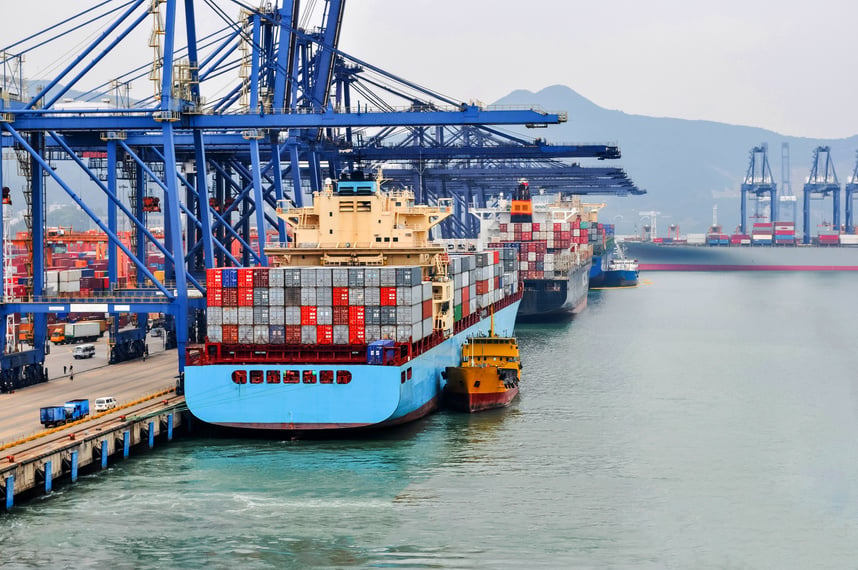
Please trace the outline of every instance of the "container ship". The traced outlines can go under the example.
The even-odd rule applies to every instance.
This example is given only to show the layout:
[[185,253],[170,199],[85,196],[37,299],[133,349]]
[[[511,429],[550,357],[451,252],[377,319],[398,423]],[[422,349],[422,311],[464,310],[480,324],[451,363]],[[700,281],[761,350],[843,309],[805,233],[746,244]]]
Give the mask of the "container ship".
[[[595,222],[595,217],[602,204],[582,204],[578,199],[533,203],[527,181],[520,181],[508,205],[502,200],[497,208],[471,209],[480,219],[480,236],[476,242],[481,247],[513,250],[515,257],[510,263],[510,267],[519,267],[523,284],[523,296],[518,314],[519,321],[541,321],[577,314],[586,307],[593,248],[590,236],[604,230]],[[449,249],[456,251],[469,247],[466,240],[450,240]]]
[[798,244],[792,222],[759,223],[753,224],[751,234],[727,234],[722,232],[720,226],[712,226],[707,234],[689,234],[685,240],[678,237],[658,238],[651,241],[624,241],[623,246],[630,257],[637,259],[641,270],[698,271],[729,271],[750,270],[773,271],[858,271],[858,236],[840,233],[822,227],[811,245]]
[[453,255],[430,239],[430,230],[452,213],[452,201],[442,198],[437,206],[416,205],[410,190],[382,192],[378,182],[357,177],[326,184],[323,191],[315,193],[312,207],[290,208],[280,203],[276,214],[289,225],[291,243],[265,248],[270,267],[209,269],[207,276],[207,336],[205,344],[188,347],[183,383],[188,409],[198,418],[211,424],[235,428],[300,431],[363,428],[394,425],[420,418],[440,405],[445,368],[459,364],[462,346],[470,338],[488,334],[493,313],[495,328],[511,337],[522,295],[513,251],[489,250]]

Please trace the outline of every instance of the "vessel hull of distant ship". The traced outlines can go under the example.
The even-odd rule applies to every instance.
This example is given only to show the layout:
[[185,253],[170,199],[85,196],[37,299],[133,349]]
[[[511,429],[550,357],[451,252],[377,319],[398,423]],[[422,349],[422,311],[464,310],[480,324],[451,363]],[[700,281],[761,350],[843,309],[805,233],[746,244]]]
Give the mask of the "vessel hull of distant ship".
[[717,246],[663,245],[647,242],[623,242],[628,256],[637,259],[641,270],[690,271],[858,271],[858,247],[786,246]]
[[548,279],[524,280],[524,293],[518,315],[518,321],[529,322],[567,317],[581,312],[586,308],[591,264],[588,260],[586,264],[574,265],[570,268],[566,279]]

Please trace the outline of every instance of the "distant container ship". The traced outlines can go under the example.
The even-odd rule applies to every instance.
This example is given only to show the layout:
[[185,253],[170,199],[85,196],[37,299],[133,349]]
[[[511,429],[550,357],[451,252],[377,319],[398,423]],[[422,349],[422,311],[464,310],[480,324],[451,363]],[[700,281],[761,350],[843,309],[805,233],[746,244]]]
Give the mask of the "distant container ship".
[[440,403],[445,368],[459,365],[462,346],[469,338],[488,334],[493,313],[495,328],[510,336],[521,299],[519,276],[511,251],[480,251],[454,256],[429,240],[430,229],[451,214],[451,201],[442,199],[437,207],[415,205],[411,191],[381,192],[377,182],[355,177],[326,185],[325,191],[315,193],[312,207],[277,210],[289,226],[294,241],[281,247],[265,248],[272,267],[208,270],[207,339],[205,345],[189,347],[183,384],[188,408],[197,418],[212,424],[236,428],[303,431],[388,426],[413,420],[432,412]]
[[707,234],[689,235],[687,239],[663,238],[650,241],[624,241],[623,246],[629,258],[637,259],[641,270],[695,271],[733,271],[746,270],[771,271],[858,271],[858,246],[858,236],[840,234],[822,227],[813,245],[802,245],[797,243],[793,224],[789,222],[770,223],[755,223],[751,234],[726,234],[720,231],[720,226],[713,226]]
[[[517,318],[522,321],[542,321],[578,313],[586,308],[593,251],[592,241],[596,241],[595,233],[605,231],[595,220],[596,214],[603,205],[582,204],[578,199],[545,203],[533,203],[528,183],[521,180],[508,206],[504,202],[497,208],[471,210],[480,218],[481,228],[478,243],[487,248],[513,249],[516,253],[510,266],[518,266],[524,286],[523,296]],[[461,240],[457,240],[456,248],[462,249]]]

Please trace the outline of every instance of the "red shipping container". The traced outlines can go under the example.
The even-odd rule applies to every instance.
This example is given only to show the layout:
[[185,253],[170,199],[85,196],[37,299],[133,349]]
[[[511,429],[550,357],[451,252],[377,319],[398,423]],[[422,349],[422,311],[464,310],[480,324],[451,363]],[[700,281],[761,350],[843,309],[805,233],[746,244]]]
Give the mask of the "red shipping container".
[[396,306],[396,287],[380,287],[380,306]]
[[348,287],[333,287],[333,299],[332,301],[334,306],[342,306],[347,307],[349,304],[349,300]]
[[349,344],[365,344],[365,330],[364,326],[360,325],[351,325],[349,328]]
[[285,344],[301,344],[301,325],[285,325]]
[[233,288],[222,289],[222,307],[238,307],[238,290]]
[[[428,299],[423,301],[422,308],[422,318],[424,319],[432,317],[432,300]],[[465,293],[468,289],[464,287],[462,296],[463,298],[463,304],[465,299]]]
[[527,231],[529,232],[522,231],[521,234],[521,240],[524,241],[531,241],[532,237],[532,232]]
[[494,277],[494,290],[499,290],[500,288],[500,281],[498,276]]
[[476,294],[479,295],[485,294],[489,292],[488,285],[488,280],[476,280]]
[[333,306],[333,325],[349,325],[349,307],[345,306]]
[[221,307],[223,304],[223,290],[219,288],[209,288],[207,291],[207,305],[211,307]]
[[508,224],[506,223],[500,223],[499,226],[500,231],[502,232],[506,232],[507,230]]
[[493,264],[496,265],[499,263],[499,251],[493,251]]
[[253,288],[253,269],[247,268],[239,268],[237,272],[238,274],[238,287],[243,288]]
[[317,325],[317,344],[333,344],[333,325]]
[[540,223],[537,222],[533,222],[532,225],[532,231],[535,232],[540,231]]
[[349,309],[349,317],[348,315],[350,325],[358,325],[363,328],[365,321],[365,306],[350,306]]
[[238,325],[222,325],[222,331],[223,343],[233,344],[238,343]]
[[301,325],[316,325],[317,310],[317,306],[301,306]]
[[269,287],[269,272],[267,268],[254,268],[253,271],[253,285],[258,288],[263,287]]
[[243,307],[254,306],[253,288],[242,288],[236,290],[238,298],[238,306]]
[[207,269],[207,288],[218,288],[222,287],[222,271],[219,269]]
[[462,288],[462,298],[463,304],[469,301],[470,299],[470,288],[471,287],[467,286]]

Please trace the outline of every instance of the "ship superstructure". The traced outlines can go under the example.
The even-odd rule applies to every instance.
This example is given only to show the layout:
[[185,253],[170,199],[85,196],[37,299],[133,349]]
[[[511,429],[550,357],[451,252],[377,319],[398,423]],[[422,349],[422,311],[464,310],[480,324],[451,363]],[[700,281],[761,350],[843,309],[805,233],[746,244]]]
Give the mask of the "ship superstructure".
[[190,348],[185,376],[185,393],[190,411],[204,421],[229,427],[298,430],[353,428],[395,424],[421,417],[439,406],[445,367],[458,364],[465,339],[489,331],[492,311],[498,329],[511,336],[521,296],[518,270],[506,262],[507,251],[481,251],[453,256],[430,239],[430,230],[451,214],[451,202],[442,199],[437,206],[416,205],[410,190],[382,192],[378,182],[357,177],[327,184],[323,191],[315,193],[312,206],[301,208],[280,207],[276,213],[288,224],[292,242],[266,247],[270,267],[213,269],[208,272],[208,316],[206,344]]

